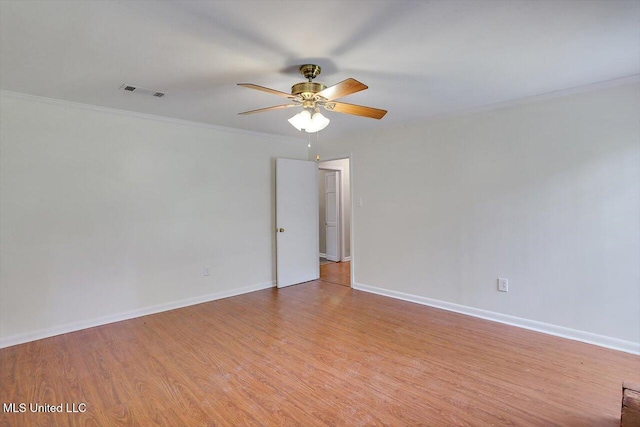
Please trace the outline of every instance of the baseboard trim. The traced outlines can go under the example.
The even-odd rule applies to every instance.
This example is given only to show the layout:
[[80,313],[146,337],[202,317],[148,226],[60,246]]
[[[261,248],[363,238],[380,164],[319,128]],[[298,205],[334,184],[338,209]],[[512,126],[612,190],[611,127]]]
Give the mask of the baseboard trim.
[[633,354],[640,355],[640,344],[632,342],[573,329],[518,317],[443,301],[420,296],[366,285],[358,283],[353,283],[352,288],[358,290],[441,309],[488,320],[518,327],[573,340]]
[[214,293],[180,300],[115,314],[85,321],[76,322],[54,327],[21,334],[17,334],[0,339],[0,348],[3,348],[24,343],[90,328],[153,314],[185,307],[230,297],[265,289],[271,288],[275,286],[275,282],[268,282],[244,287],[236,288]]
[[326,254],[324,253],[319,253],[319,256],[322,258],[324,258],[328,260],[328,261],[335,262],[339,262],[341,261],[340,259],[334,260],[336,261],[328,259]]
[[345,257],[342,260],[342,262],[349,262],[351,261],[351,257],[349,256]]

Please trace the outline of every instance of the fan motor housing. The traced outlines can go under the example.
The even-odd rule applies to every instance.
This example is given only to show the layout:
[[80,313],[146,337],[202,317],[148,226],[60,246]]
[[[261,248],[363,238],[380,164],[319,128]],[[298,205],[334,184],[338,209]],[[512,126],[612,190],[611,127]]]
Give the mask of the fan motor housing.
[[295,96],[304,94],[305,93],[315,94],[325,89],[326,87],[324,84],[315,82],[301,82],[303,83],[298,83],[292,86],[291,90],[291,94]]

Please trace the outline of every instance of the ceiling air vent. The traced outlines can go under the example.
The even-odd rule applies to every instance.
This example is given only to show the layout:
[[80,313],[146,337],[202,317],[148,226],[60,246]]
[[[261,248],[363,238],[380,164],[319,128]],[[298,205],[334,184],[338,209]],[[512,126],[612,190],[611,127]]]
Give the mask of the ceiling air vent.
[[149,96],[158,97],[158,98],[162,97],[166,94],[165,93],[136,86],[125,84],[124,84],[119,88],[125,91],[133,92],[137,94]]

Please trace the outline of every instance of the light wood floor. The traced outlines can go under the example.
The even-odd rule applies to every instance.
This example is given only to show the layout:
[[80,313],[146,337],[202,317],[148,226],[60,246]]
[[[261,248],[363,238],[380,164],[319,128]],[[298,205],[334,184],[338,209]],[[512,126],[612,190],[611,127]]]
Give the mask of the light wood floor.
[[640,357],[362,292],[331,283],[316,281],[279,290],[270,289],[68,334],[0,350],[0,392],[1,402],[86,403],[87,411],[82,414],[29,414],[0,413],[1,426],[77,425],[82,426],[177,426],[326,425],[451,426],[455,425],[616,426],[619,422],[622,380],[640,381]]
[[346,286],[350,286],[350,262],[331,262],[331,263],[320,265],[320,279],[323,281]]

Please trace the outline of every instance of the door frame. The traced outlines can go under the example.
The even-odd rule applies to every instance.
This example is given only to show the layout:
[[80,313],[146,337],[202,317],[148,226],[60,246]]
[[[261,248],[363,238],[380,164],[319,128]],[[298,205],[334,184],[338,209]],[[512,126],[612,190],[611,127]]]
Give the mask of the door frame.
[[[348,159],[349,161],[349,183],[351,215],[349,219],[350,229],[350,254],[349,258],[350,264],[350,287],[353,287],[355,283],[356,259],[355,230],[355,203],[356,197],[354,197],[354,160],[351,152],[326,157],[319,160],[319,163],[330,161]],[[344,212],[341,210],[341,229],[344,229]],[[340,184],[343,185],[344,173],[340,173]],[[346,251],[343,251],[341,255],[346,262],[345,255]],[[343,200],[341,200],[341,209],[343,209],[344,205]],[[345,191],[341,191],[341,199]],[[344,235],[343,233],[342,241],[344,241]],[[321,169],[319,164],[318,167]]]
[[[338,223],[338,238],[339,244],[338,249],[340,262],[346,261],[346,249],[344,231],[344,214],[343,177],[344,175],[342,167],[322,167],[318,164],[318,170],[327,171],[333,171],[338,172],[338,182],[339,188],[338,190],[339,194],[338,199],[339,203],[338,216],[339,214]],[[323,161],[319,162],[322,163]],[[326,254],[326,247],[325,252]]]

